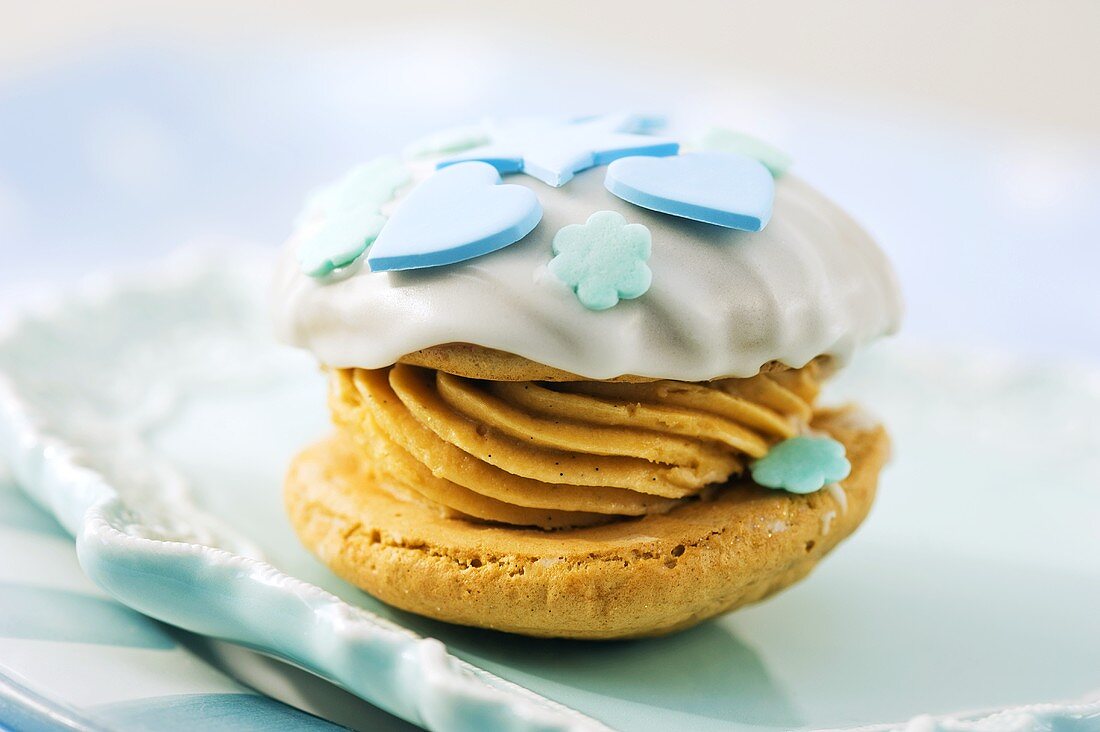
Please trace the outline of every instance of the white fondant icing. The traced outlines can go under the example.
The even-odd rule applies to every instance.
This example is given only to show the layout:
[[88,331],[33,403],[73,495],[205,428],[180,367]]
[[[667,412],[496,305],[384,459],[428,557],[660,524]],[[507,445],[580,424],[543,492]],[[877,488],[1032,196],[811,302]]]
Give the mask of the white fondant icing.
[[[530,235],[503,250],[454,265],[409,272],[371,273],[363,266],[345,276],[319,280],[302,274],[293,257],[295,241],[289,242],[277,270],[273,308],[277,335],[285,342],[311,350],[322,363],[335,367],[380,368],[420,348],[463,341],[508,352],[589,378],[600,379],[626,374],[691,381],[754,374],[772,359],[798,368],[822,353],[845,361],[858,346],[897,329],[902,309],[896,280],[888,262],[868,234],[838,207],[807,184],[788,173],[777,181],[773,220],[762,233],[734,231],[636,207],[612,195],[603,187],[604,167],[584,171],[562,188],[553,188],[522,174],[506,176],[506,182],[530,187],[540,198],[545,217]],[[652,286],[646,294],[599,313],[585,309],[570,290],[547,271],[553,236],[565,225],[582,223],[599,210],[619,211],[630,223],[642,223],[652,232]],[[423,163],[409,167],[418,179],[431,172]]]

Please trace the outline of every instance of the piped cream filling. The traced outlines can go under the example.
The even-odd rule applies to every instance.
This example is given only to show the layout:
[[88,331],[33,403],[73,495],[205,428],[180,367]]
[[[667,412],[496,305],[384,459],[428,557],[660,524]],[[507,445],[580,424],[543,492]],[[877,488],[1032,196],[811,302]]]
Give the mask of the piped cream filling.
[[404,364],[376,370],[338,369],[331,371],[331,405],[336,425],[362,447],[378,483],[404,495],[413,494],[455,515],[477,520],[548,529],[589,525],[668,510],[740,475],[750,460],[765,455],[771,444],[800,432],[811,419],[823,369],[815,361],[802,368],[702,383],[659,381],[645,383],[579,382],[500,382],[477,380]]

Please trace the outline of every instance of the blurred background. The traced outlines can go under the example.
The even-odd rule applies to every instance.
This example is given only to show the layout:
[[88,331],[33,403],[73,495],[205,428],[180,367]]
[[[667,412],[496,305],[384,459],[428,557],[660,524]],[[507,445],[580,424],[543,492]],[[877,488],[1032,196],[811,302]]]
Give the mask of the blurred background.
[[441,127],[507,114],[579,114],[624,110],[667,113],[687,139],[712,124],[753,133],[790,151],[796,159],[794,170],[840,201],[877,236],[896,264],[908,301],[907,337],[1014,351],[1037,357],[1100,363],[1100,3],[1084,0],[999,2],[930,0],[748,3],[723,0],[672,3],[576,0],[551,2],[183,2],[2,0],[0,35],[0,307],[25,303],[93,271],[138,266],[187,244],[279,246],[306,193],[358,161]]

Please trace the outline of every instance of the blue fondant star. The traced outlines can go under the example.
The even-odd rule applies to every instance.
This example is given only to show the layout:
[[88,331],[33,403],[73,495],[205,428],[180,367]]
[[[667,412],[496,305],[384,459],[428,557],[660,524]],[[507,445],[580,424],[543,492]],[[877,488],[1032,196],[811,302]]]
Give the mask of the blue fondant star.
[[635,132],[648,131],[660,126],[662,120],[651,116],[621,113],[580,119],[564,123],[545,119],[524,119],[493,126],[490,143],[444,159],[436,164],[440,168],[460,162],[481,161],[493,165],[502,174],[523,172],[555,187],[560,187],[572,178],[576,173],[595,166],[604,165],[625,156],[668,156],[678,154],[678,142]]
[[773,446],[765,456],[752,463],[750,467],[753,480],[760,485],[802,494],[815,492],[826,485],[847,478],[852,467],[846,458],[844,445],[829,437],[798,436],[783,441]]

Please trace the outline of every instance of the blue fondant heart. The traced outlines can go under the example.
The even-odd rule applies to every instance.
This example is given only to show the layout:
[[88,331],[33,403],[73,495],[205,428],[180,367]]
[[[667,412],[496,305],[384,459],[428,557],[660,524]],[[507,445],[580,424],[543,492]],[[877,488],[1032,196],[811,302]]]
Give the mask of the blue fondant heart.
[[387,222],[368,253],[367,262],[372,271],[402,270],[452,264],[495,251],[516,242],[528,234],[541,220],[542,208],[533,190],[517,185],[501,185],[500,173],[491,165],[481,162],[468,162],[446,167],[436,172],[415,188]]
[[607,171],[605,185],[608,190],[620,198],[641,207],[729,228],[751,231],[761,231],[771,218],[774,196],[774,179],[768,169],[758,161],[745,155],[735,153],[705,152],[663,158],[645,157],[628,157],[612,162]]

